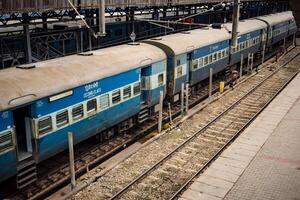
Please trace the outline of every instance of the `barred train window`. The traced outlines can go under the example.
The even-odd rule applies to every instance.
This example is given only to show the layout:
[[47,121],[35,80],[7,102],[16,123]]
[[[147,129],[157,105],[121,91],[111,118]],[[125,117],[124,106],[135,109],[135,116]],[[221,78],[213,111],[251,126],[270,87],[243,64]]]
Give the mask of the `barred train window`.
[[201,58],[200,57],[198,66],[199,68],[203,66],[203,58]]
[[182,68],[182,66],[178,67],[177,68],[177,73],[176,77],[181,77],[183,73]]
[[141,89],[140,86],[140,82],[136,83],[133,85],[133,88],[134,96],[140,94]]
[[38,123],[38,133],[41,135],[45,134],[52,131],[52,120],[51,116],[44,118],[39,120]]
[[65,125],[69,122],[68,116],[68,112],[69,111],[65,110],[61,112],[56,115],[56,121],[57,127],[61,127]]
[[84,114],[83,109],[83,105],[81,105],[83,104],[79,105],[73,108],[72,111],[72,116],[74,121],[78,120],[82,118]]
[[193,60],[193,70],[196,70],[198,67],[198,60]]
[[14,144],[13,143],[12,132],[11,131],[7,131],[0,134],[0,152],[2,152],[8,149],[13,147]]
[[218,53],[218,59],[221,59],[222,58],[222,54],[220,50]]
[[89,100],[87,103],[87,113],[90,113],[96,111],[97,105],[96,99],[91,99],[93,100]]
[[164,83],[164,74],[159,74],[158,77],[158,86],[162,86]]
[[102,110],[109,107],[109,95],[107,94],[100,96],[100,109]]
[[120,90],[113,92],[112,95],[112,103],[115,104],[119,103],[121,101],[121,97]]
[[125,87],[123,90],[123,99],[127,99],[131,97],[131,86],[127,86],[129,87]]
[[208,57],[207,55],[204,59],[204,65],[207,65],[208,63]]

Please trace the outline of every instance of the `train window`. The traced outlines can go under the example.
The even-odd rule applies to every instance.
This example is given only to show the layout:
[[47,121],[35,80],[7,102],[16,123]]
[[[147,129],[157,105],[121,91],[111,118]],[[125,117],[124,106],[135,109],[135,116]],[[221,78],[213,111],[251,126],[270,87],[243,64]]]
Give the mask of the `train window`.
[[158,77],[158,86],[162,86],[164,83],[164,74],[159,74]]
[[53,127],[52,129],[52,120],[51,116],[44,118],[39,120],[38,123],[38,131],[40,135],[42,135],[52,131]]
[[218,53],[218,59],[221,59],[222,58],[222,54],[220,50]]
[[198,67],[198,60],[193,60],[193,70],[196,70]]
[[177,61],[177,65],[178,67],[181,63],[181,60],[179,58]]
[[123,99],[127,99],[131,97],[131,86],[130,86],[123,88]]
[[89,100],[87,103],[87,113],[90,114],[95,112],[97,107],[97,103],[96,99],[91,99],[93,100]]
[[225,52],[227,57],[228,55],[229,57],[229,48],[226,48]]
[[80,105],[79,105],[73,108],[72,111],[72,116],[74,121],[78,120],[82,118],[84,114],[83,108],[83,104],[82,104]]
[[176,77],[181,77],[183,75],[182,66],[180,66],[176,68],[177,74],[176,72]]
[[204,59],[204,65],[207,65],[208,63],[208,57],[207,55]]
[[133,85],[133,88],[134,96],[140,94],[141,89],[140,84],[140,82],[136,83]]
[[0,135],[0,152],[2,152],[6,150],[14,147],[14,142],[12,136],[12,132],[10,131],[4,131],[6,132],[2,132]]
[[116,90],[118,91],[114,91],[112,94],[112,103],[115,104],[119,103],[121,100],[121,95],[120,90]]
[[100,109],[103,110],[104,110],[104,109],[109,107],[109,95],[107,94],[100,96],[99,103],[100,101]]
[[225,50],[222,50],[222,58],[226,57],[225,56]]
[[212,55],[209,55],[209,63],[212,63]]
[[56,115],[56,124],[58,128],[63,126],[67,124],[69,121],[68,112],[69,111],[65,110],[61,112]]
[[203,58],[201,58],[200,57],[198,66],[199,68],[203,66]]
[[217,53],[214,53],[212,58],[212,62],[216,61],[217,59]]

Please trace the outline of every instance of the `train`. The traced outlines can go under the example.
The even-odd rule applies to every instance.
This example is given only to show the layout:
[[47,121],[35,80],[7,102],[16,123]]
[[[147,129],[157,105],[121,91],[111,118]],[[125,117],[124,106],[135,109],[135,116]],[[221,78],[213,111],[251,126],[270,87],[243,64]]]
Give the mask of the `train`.
[[238,67],[242,55],[246,59],[250,53],[260,56],[262,51],[272,51],[272,48],[294,38],[298,28],[291,12],[284,12],[240,21],[238,28],[238,43],[236,47],[231,48],[231,23],[197,29],[116,46],[31,64],[0,70],[0,182],[15,178],[17,187],[21,189],[37,180],[37,164],[67,149],[68,143],[68,131],[73,133],[74,143],[78,143],[96,135],[104,139],[110,138],[114,134],[121,133],[143,123],[158,112],[160,95],[163,91],[165,101],[172,103],[181,101],[181,84],[189,83],[192,91],[201,88],[201,82],[208,78],[210,69],[216,74],[220,73],[229,68]]

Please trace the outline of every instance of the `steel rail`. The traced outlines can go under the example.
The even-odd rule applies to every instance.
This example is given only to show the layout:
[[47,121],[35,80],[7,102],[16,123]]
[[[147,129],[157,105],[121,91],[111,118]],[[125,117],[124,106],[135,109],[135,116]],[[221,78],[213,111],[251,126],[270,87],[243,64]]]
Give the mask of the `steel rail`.
[[204,131],[212,124],[233,108],[236,106],[244,99],[252,93],[259,87],[264,83],[271,77],[274,75],[281,69],[288,64],[297,57],[298,57],[300,53],[298,53],[290,59],[283,64],[259,83],[253,88],[244,95],[238,100],[217,116],[209,122],[202,128],[196,132],[172,151],[153,165],[151,167],[141,174],[122,189],[118,192],[112,197],[109,199],[112,200],[116,199],[119,197],[129,189],[129,188],[142,179],[148,174],[158,167],[163,163],[169,159],[172,155],[182,148],[194,138],[200,134]]

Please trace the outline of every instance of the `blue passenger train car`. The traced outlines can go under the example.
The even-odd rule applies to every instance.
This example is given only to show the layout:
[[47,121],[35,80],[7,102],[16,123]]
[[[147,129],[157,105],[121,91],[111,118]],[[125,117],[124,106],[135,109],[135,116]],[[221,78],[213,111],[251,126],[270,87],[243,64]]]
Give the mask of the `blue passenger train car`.
[[[66,149],[67,145],[67,135],[69,131],[73,132],[75,144],[116,125],[119,132],[126,130],[138,123],[150,114],[150,109],[158,103],[160,91],[165,91],[166,79],[166,56],[163,51],[156,47],[143,43],[138,45],[123,45],[95,51],[91,54],[70,56],[38,63],[33,67],[14,68],[1,71],[0,76],[0,84],[4,87],[0,88],[1,99],[0,104],[1,115],[0,138],[0,163],[4,164],[0,172],[1,181],[17,173],[26,176],[24,171],[28,172],[27,165],[34,169],[34,165]],[[150,88],[141,88],[141,80],[150,77]],[[20,188],[27,185],[22,183],[24,176],[17,176]],[[138,116],[143,110],[143,117]],[[33,169],[31,176],[36,175]]]

